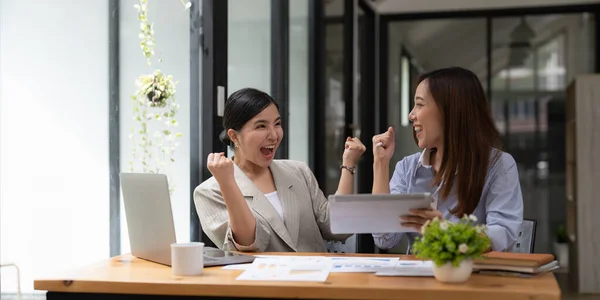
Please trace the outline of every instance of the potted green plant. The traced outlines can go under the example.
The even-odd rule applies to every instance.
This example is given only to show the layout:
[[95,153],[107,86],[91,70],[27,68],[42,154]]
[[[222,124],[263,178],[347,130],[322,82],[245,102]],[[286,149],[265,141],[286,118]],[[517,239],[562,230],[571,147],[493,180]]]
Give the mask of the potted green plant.
[[434,277],[439,281],[450,283],[458,283],[467,281],[472,273],[473,265],[473,260],[482,257],[482,254],[490,247],[490,240],[482,233],[486,230],[486,225],[476,225],[477,219],[475,215],[464,215],[457,224],[442,219],[436,218],[429,222],[423,225],[421,230],[422,236],[417,238],[413,246],[413,251],[419,259],[432,260]]
[[561,268],[568,268],[569,253],[568,242],[568,237],[566,227],[564,224],[559,224],[556,228],[556,239],[554,243],[554,249],[555,255],[558,261]]

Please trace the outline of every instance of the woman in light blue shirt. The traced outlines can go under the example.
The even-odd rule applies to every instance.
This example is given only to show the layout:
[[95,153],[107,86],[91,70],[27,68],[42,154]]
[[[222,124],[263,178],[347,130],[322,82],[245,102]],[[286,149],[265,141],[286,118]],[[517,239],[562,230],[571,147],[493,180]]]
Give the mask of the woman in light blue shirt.
[[[431,193],[433,200],[432,209],[411,211],[410,215],[400,217],[399,222],[420,232],[423,224],[428,220],[439,217],[456,223],[463,214],[474,214],[479,222],[487,225],[486,235],[491,241],[491,251],[509,251],[516,241],[523,217],[523,203],[516,162],[510,154],[498,150],[500,135],[491,116],[490,109],[480,82],[471,71],[456,67],[438,70],[422,75],[415,93],[415,105],[408,117],[413,124],[413,136],[416,143],[423,151],[406,157],[397,163],[391,179],[389,181],[389,166],[395,145],[393,127],[384,133],[373,137],[374,171],[373,194],[390,193]],[[373,235],[376,245],[382,249],[392,248],[401,240],[402,233],[381,233]],[[411,243],[419,233],[407,233]]]

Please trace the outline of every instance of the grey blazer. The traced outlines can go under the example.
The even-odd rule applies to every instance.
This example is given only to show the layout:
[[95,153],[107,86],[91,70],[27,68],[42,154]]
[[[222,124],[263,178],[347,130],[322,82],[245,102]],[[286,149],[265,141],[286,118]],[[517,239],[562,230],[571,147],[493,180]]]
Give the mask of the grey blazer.
[[201,184],[194,190],[194,200],[202,229],[213,242],[221,249],[238,251],[277,252],[326,252],[325,240],[345,241],[350,235],[336,235],[331,233],[328,201],[320,189],[313,174],[307,165],[301,162],[289,160],[274,160],[270,166],[280,201],[283,207],[285,223],[266,197],[253,183],[238,166],[234,164],[234,173],[235,179],[252,212],[256,219],[256,237],[253,245],[245,246],[237,244],[232,235],[226,206],[217,182],[213,176]]

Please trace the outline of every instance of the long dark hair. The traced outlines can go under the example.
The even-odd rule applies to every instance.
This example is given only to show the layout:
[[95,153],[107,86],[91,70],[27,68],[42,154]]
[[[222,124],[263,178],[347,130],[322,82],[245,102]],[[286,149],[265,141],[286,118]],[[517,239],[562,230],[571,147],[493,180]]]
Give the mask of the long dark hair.
[[[438,185],[444,182],[441,192],[441,198],[446,199],[452,190],[455,180],[457,180],[457,189],[458,205],[450,212],[460,217],[464,214],[471,214],[479,204],[486,178],[489,165],[496,162],[500,153],[498,152],[490,159],[494,147],[500,147],[500,134],[492,117],[489,105],[482,86],[476,75],[471,71],[458,67],[451,67],[433,71],[420,76],[416,84],[426,81],[431,95],[444,117],[444,150],[440,170],[435,174],[434,184]],[[413,130],[413,136],[418,146],[418,142]]]
[[226,146],[232,146],[232,143],[227,133],[228,129],[232,129],[238,131],[249,121],[265,109],[270,105],[273,104],[279,109],[278,103],[270,96],[268,94],[256,89],[250,88],[245,88],[237,91],[230,95],[225,104],[223,119],[223,125],[224,129],[220,134],[219,138]]

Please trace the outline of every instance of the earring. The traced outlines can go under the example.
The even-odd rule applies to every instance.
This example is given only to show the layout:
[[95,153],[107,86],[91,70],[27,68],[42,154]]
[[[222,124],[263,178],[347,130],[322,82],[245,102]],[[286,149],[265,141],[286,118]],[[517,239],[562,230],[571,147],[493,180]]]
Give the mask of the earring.
[[239,148],[239,147],[238,143],[234,143],[234,148]]

